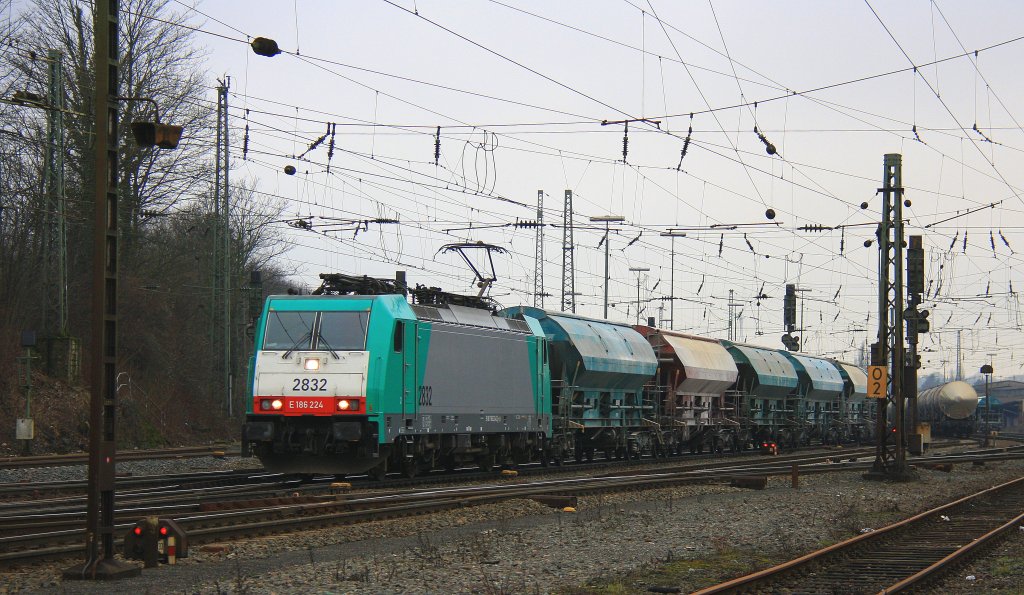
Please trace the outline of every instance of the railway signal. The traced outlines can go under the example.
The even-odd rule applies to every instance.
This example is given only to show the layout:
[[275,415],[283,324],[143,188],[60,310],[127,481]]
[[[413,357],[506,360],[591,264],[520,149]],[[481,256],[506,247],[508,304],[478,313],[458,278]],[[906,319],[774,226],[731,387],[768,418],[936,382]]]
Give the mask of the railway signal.
[[188,558],[188,542],[187,535],[173,519],[159,519],[155,517],[148,517],[137,522],[124,537],[123,550],[125,557],[129,559],[142,560],[146,568],[156,567],[159,563],[170,564],[175,564],[178,558]]

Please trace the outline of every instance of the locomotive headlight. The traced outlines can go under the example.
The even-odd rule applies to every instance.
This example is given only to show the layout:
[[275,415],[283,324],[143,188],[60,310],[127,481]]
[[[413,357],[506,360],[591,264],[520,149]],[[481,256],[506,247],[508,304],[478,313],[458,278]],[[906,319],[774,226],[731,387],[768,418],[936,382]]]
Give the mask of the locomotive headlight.
[[283,407],[283,403],[280,399],[276,399],[272,401],[271,406],[274,410],[279,410]]
[[320,364],[320,358],[308,358],[304,360],[304,369],[308,371],[314,371],[319,370]]
[[353,407],[353,402],[345,399],[341,399],[343,400],[339,400],[337,405],[339,410],[344,410],[342,411],[348,410]]
[[261,400],[260,401],[260,409],[265,411],[271,409],[271,401],[267,399],[263,399]]

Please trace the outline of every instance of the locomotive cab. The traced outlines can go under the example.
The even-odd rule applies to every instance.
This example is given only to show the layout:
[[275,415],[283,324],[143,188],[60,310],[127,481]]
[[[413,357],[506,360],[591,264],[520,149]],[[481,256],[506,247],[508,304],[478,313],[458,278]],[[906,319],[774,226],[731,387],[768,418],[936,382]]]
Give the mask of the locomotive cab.
[[[330,471],[340,473],[364,471],[376,451],[378,434],[377,421],[373,417],[374,403],[368,398],[367,385],[371,364],[367,341],[373,307],[373,300],[344,297],[322,297],[314,301],[302,296],[272,296],[267,301],[261,325],[257,330],[255,354],[251,366],[246,421],[243,427],[243,447],[257,455],[268,469],[307,472],[327,471],[319,460],[323,456],[339,458],[330,464]],[[353,466],[342,461],[356,459],[345,455],[361,453],[365,464]]]

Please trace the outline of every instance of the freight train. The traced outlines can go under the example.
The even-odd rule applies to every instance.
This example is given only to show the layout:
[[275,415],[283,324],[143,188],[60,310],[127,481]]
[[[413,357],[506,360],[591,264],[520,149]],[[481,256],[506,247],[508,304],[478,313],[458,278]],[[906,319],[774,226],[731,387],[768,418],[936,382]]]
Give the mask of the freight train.
[[243,454],[258,456],[268,470],[299,473],[369,474],[382,478],[390,471],[412,476],[427,470],[477,465],[488,470],[498,465],[592,460],[597,454],[610,459],[705,451],[742,450],[777,444],[790,446],[867,439],[873,426],[865,402],[867,379],[863,370],[850,364],[784,351],[523,306],[499,309],[484,298],[461,296],[422,286],[409,290],[401,277],[394,281],[323,273],[321,287],[309,295],[269,296],[255,328],[255,346],[249,372],[246,419],[242,429]]

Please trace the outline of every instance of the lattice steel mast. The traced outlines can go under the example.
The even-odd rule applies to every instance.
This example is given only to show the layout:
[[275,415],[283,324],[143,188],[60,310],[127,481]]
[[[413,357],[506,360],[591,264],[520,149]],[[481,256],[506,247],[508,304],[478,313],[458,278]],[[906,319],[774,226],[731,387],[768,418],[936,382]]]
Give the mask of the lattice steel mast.
[[217,88],[218,96],[215,167],[213,277],[212,299],[214,320],[211,330],[215,355],[220,353],[220,358],[215,358],[215,369],[221,376],[221,388],[225,403],[225,410],[229,416],[233,414],[232,387],[233,375],[231,355],[232,342],[231,329],[231,253],[230,210],[228,112],[228,90],[230,86],[230,77],[226,77]]
[[[876,416],[876,457],[872,469],[865,477],[873,479],[912,479],[913,475],[906,462],[906,434],[904,424],[904,380],[906,351],[904,346],[903,245],[904,239],[901,154],[885,154],[884,160],[883,186],[880,190],[883,196],[881,219],[877,231],[879,247],[879,321],[878,340],[872,347],[872,365],[888,367],[888,381],[885,400],[879,398]],[[892,406],[893,430],[889,430],[887,417],[890,404]]]
[[543,309],[545,293],[544,288],[544,266],[543,243],[544,239],[543,222],[543,206],[544,190],[538,190],[537,195],[537,218],[535,254],[534,287],[534,306]]
[[64,122],[64,87],[62,61],[64,53],[52,49],[47,52],[48,73],[47,116],[47,138],[44,175],[44,194],[46,198],[48,223],[45,230],[48,235],[46,246],[47,305],[45,325],[50,337],[65,337],[69,336],[68,317],[68,291],[66,233],[66,203],[64,193],[64,165],[65,145]]
[[562,294],[561,305],[562,311],[569,311],[575,313],[576,308],[575,297],[574,254],[573,225],[572,190],[566,189],[565,194],[563,213],[563,242],[562,246],[563,256],[562,279]]

